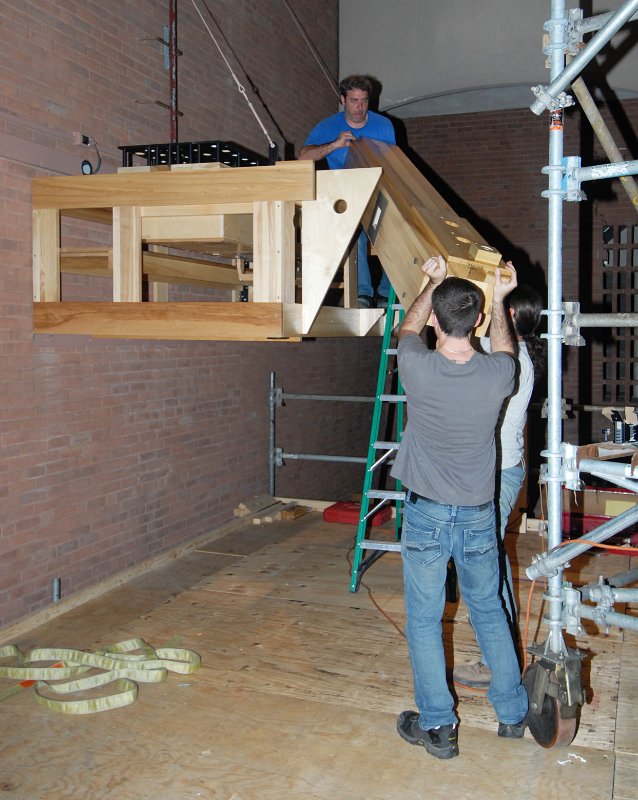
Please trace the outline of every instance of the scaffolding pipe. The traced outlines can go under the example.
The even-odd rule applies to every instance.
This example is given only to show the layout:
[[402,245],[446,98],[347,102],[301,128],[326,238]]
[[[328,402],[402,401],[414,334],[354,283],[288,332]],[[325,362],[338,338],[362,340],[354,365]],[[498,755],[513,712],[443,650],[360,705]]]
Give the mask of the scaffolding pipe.
[[[610,588],[609,593],[614,602],[632,603],[638,601],[638,589],[620,589]],[[601,601],[605,595],[605,591],[598,585],[586,588],[580,590],[583,597],[597,603]]]
[[270,375],[269,406],[269,453],[268,457],[269,477],[269,494],[274,497],[275,495],[275,418],[276,400],[275,377],[275,373],[273,370]]
[[[607,585],[611,586],[612,588],[625,586],[638,581],[638,568],[637,568],[612,576],[606,580]],[[591,588],[599,585],[598,580],[581,587],[580,591],[587,591]]]
[[592,476],[601,478],[619,487],[627,490],[630,492],[636,493],[638,487],[635,482],[628,479],[613,477],[596,472],[589,472]]
[[612,624],[622,629],[634,630],[638,630],[638,618],[627,616],[614,611],[595,608],[582,604],[578,604],[578,612],[581,617],[592,620],[600,626],[608,626]]
[[610,12],[579,20],[573,26],[580,36],[595,31],[600,30],[613,16],[614,12]]
[[[550,576],[550,583],[561,577],[560,570],[568,562],[589,549],[592,543],[600,543],[630,526],[638,522],[638,504],[587,533],[587,535],[562,546],[555,546],[546,553],[536,556],[531,564],[526,570],[527,575],[532,581],[544,576]],[[553,598],[549,597],[551,603]]]
[[319,454],[311,454],[289,453],[282,452],[280,455],[282,459],[297,460],[322,461],[352,463],[367,463],[367,458],[365,457],[343,456]]
[[[579,77],[572,84],[572,89],[582,109],[590,123],[608,158],[614,163],[621,163],[623,159],[603,118],[583,79]],[[622,174],[619,179],[633,206],[638,212],[638,187],[635,180],[627,174]]]
[[596,165],[588,167],[581,167],[574,169],[573,174],[578,180],[583,181],[597,180],[628,176],[638,174],[638,161],[626,161],[610,164]]
[[634,313],[610,313],[606,314],[600,313],[587,313],[583,314],[579,312],[570,316],[570,321],[575,327],[592,328],[633,327],[638,327],[638,314]]
[[[550,31],[550,72],[551,82],[548,87],[536,86],[531,89],[538,96],[529,108],[538,116],[545,110],[556,105],[560,94],[611,39],[618,31],[638,10],[638,0],[627,0],[609,19],[577,56],[565,67],[564,51],[566,47],[565,36],[567,21],[564,2],[556,2],[552,1],[552,18],[548,24]],[[562,48],[560,55],[560,66],[556,71],[555,66],[558,62],[556,47],[559,43]]]
[[[626,464],[615,462],[602,461],[591,459],[581,459],[578,465],[579,470],[600,477],[604,478],[608,477],[614,479],[625,479],[638,478],[638,467],[633,468],[631,464]],[[638,490],[638,483],[635,488],[632,491]],[[636,451],[638,453],[638,446]]]
[[300,400],[327,401],[356,402],[375,402],[375,397],[359,396],[329,395],[298,394],[296,393],[287,393],[281,392],[281,400],[293,399]]
[[[548,531],[548,546],[552,548],[558,546],[562,539],[562,350],[562,248],[563,200],[562,182],[563,168],[563,108],[550,114],[549,142],[548,189],[546,194],[548,201],[548,445],[545,455],[547,459]],[[550,42],[549,49],[550,77],[554,82],[563,69],[565,61],[567,14],[564,0],[551,0],[551,20],[545,25],[549,30]],[[548,627],[547,649],[552,652],[564,652],[564,643],[562,633],[562,575],[554,573],[549,579],[547,588],[548,610],[546,620]]]

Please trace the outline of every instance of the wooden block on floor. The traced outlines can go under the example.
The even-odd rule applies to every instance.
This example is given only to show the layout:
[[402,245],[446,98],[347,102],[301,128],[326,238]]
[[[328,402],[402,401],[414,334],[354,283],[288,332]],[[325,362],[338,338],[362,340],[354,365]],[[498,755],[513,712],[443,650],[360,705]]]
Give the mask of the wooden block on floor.
[[289,504],[281,510],[281,519],[288,520],[293,520],[305,515],[310,510],[306,507],[294,504]]
[[237,508],[234,509],[234,515],[237,517],[241,517],[261,511],[277,502],[274,497],[268,494],[261,494],[259,495],[254,495],[246,500],[239,503]]
[[279,502],[275,502],[265,508],[258,511],[253,517],[252,521],[254,525],[258,525],[266,523],[272,523],[277,517],[284,505]]

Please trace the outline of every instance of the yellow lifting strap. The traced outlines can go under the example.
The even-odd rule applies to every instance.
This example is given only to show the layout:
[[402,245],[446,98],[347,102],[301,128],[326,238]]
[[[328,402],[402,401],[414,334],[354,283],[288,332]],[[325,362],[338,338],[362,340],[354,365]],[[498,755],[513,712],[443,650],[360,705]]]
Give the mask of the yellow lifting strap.
[[[198,670],[201,662],[199,654],[191,650],[175,647],[153,648],[140,638],[133,638],[100,649],[93,653],[69,648],[36,648],[24,653],[14,645],[0,646],[0,661],[14,658],[15,666],[0,666],[0,678],[14,679],[21,682],[0,693],[0,701],[24,687],[32,685],[37,702],[54,711],[72,714],[86,714],[123,707],[134,702],[138,693],[137,683],[157,683],[165,680],[168,673],[191,674]],[[72,694],[102,687],[114,683],[116,691],[112,694],[81,699],[67,700],[56,699],[49,694]],[[90,670],[92,675],[77,678]],[[45,666],[32,666],[54,661]]]

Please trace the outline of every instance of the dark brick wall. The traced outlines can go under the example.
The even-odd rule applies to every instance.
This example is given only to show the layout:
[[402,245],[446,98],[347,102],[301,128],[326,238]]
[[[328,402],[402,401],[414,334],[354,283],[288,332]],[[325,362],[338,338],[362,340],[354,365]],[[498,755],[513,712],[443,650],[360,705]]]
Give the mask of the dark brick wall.
[[[168,77],[157,38],[168,21],[165,0],[114,3],[39,0],[16,4],[2,1],[3,46],[0,50],[0,232],[2,268],[0,272],[0,501],[0,627],[50,603],[53,578],[61,577],[63,598],[231,519],[238,501],[268,488],[268,395],[271,370],[277,374],[277,384],[292,392],[373,394],[379,341],[342,339],[291,344],[253,344],[188,342],[92,341],[84,337],[32,336],[31,179],[77,169],[83,157],[95,158],[94,150],[73,145],[73,131],[85,132],[97,139],[105,172],[113,172],[121,163],[118,145],[170,141],[169,113],[153,101],[168,102]],[[271,136],[291,156],[318,119],[336,110],[336,96],[284,5],[267,0],[228,2],[213,4],[218,24],[206,18]],[[180,140],[230,139],[266,155],[268,143],[190,3],[180,3],[178,13],[179,76]],[[277,443],[290,451],[365,455],[371,408],[296,402],[278,411]],[[361,489],[362,467],[292,462],[277,471],[276,490],[286,496],[342,499]],[[301,0],[294,9],[330,70],[337,77],[337,1],[326,2],[317,16],[315,3]],[[65,275],[62,289],[67,299],[108,297],[106,282]],[[104,241],[104,231],[81,224],[64,225],[65,245],[78,246]]]

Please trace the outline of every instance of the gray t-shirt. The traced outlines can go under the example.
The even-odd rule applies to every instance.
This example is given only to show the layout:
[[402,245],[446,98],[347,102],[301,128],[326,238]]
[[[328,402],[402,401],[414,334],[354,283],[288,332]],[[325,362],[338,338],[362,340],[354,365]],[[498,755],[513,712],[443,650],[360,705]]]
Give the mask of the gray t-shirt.
[[402,481],[404,487],[439,503],[468,506],[480,505],[494,498],[495,480],[495,430],[503,400],[514,390],[515,360],[507,353],[483,354],[476,352],[468,362],[461,364],[454,363],[435,350],[429,350],[420,337],[415,334],[401,338],[398,349],[399,374],[407,397],[408,420],[391,474]]

